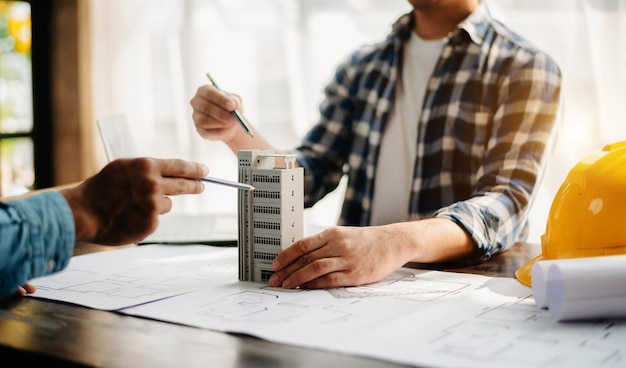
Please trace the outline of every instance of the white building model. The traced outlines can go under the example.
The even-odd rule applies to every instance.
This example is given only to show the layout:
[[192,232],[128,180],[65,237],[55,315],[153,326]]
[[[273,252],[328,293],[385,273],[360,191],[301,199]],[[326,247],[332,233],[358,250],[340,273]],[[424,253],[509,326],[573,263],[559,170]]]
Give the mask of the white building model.
[[[238,245],[239,251],[239,277],[240,281],[267,282],[273,273],[271,263],[280,251],[303,237],[303,215],[304,197],[303,168],[295,166],[295,155],[276,154],[271,150],[239,150],[238,154],[239,170],[239,181],[256,187],[254,191],[239,191],[238,203],[239,227]],[[280,167],[276,166],[277,159],[285,165]]]

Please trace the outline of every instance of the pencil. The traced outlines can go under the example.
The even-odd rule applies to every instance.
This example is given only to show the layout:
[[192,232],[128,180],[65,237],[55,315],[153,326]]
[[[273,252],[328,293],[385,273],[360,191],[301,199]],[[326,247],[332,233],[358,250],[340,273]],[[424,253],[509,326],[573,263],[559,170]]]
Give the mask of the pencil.
[[232,187],[243,190],[253,190],[256,188],[248,184],[232,181],[227,180],[213,177],[204,177],[198,180],[208,182]]
[[[236,117],[240,124],[246,132],[246,133],[252,137],[254,137],[253,133],[250,127],[246,121],[240,113],[236,110],[235,110],[231,113]],[[210,75],[209,73],[206,73],[206,75],[213,86],[219,90],[221,90],[217,84]]]

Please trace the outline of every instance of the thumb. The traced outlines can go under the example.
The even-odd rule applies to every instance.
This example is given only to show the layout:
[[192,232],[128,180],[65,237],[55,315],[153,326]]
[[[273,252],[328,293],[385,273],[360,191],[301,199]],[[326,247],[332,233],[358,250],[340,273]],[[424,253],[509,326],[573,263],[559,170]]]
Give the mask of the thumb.
[[243,112],[244,108],[243,107],[243,103],[242,98],[237,94],[233,93],[228,95],[234,99],[235,99],[237,105],[236,109],[240,111],[241,112]]

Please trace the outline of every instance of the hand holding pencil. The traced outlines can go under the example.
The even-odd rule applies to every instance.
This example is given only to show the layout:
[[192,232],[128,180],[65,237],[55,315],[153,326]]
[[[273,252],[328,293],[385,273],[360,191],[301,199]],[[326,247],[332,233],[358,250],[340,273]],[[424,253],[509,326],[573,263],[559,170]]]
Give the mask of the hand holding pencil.
[[217,87],[217,83],[210,73],[206,73],[204,78],[209,81],[199,86],[195,94],[189,102],[193,110],[192,117],[197,133],[204,139],[212,141],[221,141],[227,144],[235,154],[239,149],[264,149],[273,147],[270,143],[255,131],[253,126],[247,121],[243,113],[243,101],[236,95],[225,91]]
[[[237,119],[242,127],[250,137],[254,137],[253,131],[252,130],[245,119],[237,110],[233,110],[232,113]],[[208,72],[206,75],[209,80],[213,86],[219,90],[221,90],[215,81]]]

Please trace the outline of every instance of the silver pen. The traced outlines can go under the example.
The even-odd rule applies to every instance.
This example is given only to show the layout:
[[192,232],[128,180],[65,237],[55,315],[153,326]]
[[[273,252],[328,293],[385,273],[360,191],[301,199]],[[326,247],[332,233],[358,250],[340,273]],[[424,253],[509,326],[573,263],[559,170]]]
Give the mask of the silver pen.
[[232,187],[243,190],[247,190],[250,191],[255,189],[255,187],[251,185],[244,183],[237,182],[213,177],[204,177],[197,180],[213,183],[219,184]]
[[[252,130],[246,121],[240,113],[236,110],[235,109],[232,113],[237,119],[246,132],[246,133],[252,137],[254,137]],[[217,84],[210,75],[209,73],[206,73],[206,75],[213,86],[219,90],[221,90]]]

